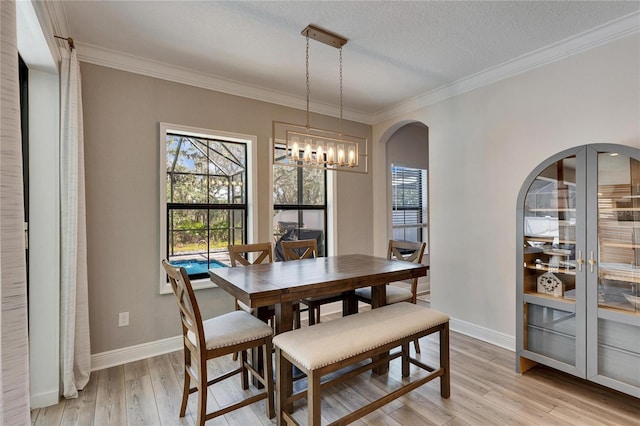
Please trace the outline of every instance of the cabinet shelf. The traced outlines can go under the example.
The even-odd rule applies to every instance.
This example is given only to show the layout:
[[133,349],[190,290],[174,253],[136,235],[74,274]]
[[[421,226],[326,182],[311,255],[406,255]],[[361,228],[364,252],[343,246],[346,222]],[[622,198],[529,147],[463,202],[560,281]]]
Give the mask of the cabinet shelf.
[[569,299],[561,297],[556,297],[552,295],[545,294],[532,291],[525,291],[524,294],[525,296],[524,301],[528,303],[533,303],[539,305],[552,307],[557,309],[558,308],[568,312],[574,312],[576,303],[575,299]]
[[546,266],[530,265],[528,264],[524,267],[529,270],[533,270],[543,272],[549,272],[568,275],[572,275],[574,276],[576,275],[575,268],[571,269],[563,268],[555,268]]
[[528,210],[531,212],[574,212],[577,210],[574,208],[532,208]]
[[613,242],[601,241],[601,246],[605,247],[622,248],[632,249],[636,249],[640,248],[640,244],[627,243]]
[[[539,236],[524,236],[525,240],[529,241],[540,242],[550,243],[550,244],[554,243],[555,237]],[[560,239],[556,241],[559,244],[571,244],[575,245],[577,241],[573,240],[566,240]]]
[[601,263],[598,270],[600,279],[605,279],[619,281],[624,281],[632,283],[640,283],[640,271],[629,270],[613,269],[607,265],[609,264]]

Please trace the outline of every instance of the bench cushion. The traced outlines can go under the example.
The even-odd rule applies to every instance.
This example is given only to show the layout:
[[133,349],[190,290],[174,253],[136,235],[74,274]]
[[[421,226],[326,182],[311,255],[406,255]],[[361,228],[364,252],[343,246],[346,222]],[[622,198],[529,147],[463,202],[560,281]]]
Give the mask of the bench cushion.
[[291,356],[299,365],[309,370],[317,369],[349,358],[449,321],[449,317],[445,314],[431,309],[406,302],[401,302],[315,325],[283,333],[274,337],[273,344]]

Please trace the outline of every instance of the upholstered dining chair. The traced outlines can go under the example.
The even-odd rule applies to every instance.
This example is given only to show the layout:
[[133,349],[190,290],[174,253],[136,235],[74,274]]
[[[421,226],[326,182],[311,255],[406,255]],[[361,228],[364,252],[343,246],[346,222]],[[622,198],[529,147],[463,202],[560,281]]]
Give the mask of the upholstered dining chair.
[[[421,263],[426,246],[425,242],[410,242],[389,240],[387,258],[391,260],[398,260],[416,263]],[[417,291],[418,277],[409,281],[410,285],[409,289],[393,285],[387,285],[386,290],[386,304],[392,304],[401,302],[405,302],[417,303]],[[371,304],[372,292],[371,286],[357,289],[355,293],[358,300],[366,303]],[[420,348],[418,340],[414,342],[416,353],[420,353]]]
[[[235,311],[212,318],[203,321],[191,283],[184,268],[173,266],[163,259],[162,264],[167,274],[179,308],[183,334],[184,354],[184,386],[180,414],[184,418],[189,394],[198,392],[198,407],[196,424],[202,426],[206,421],[267,398],[266,410],[269,418],[275,417],[274,398],[273,365],[271,356],[273,331],[270,326],[244,311]],[[255,377],[265,387],[262,391],[209,413],[206,412],[208,387],[241,373],[242,388],[247,390],[249,385],[249,374]],[[239,352],[242,354],[240,366],[233,370],[208,380],[207,367],[207,360]],[[264,364],[263,376],[247,362],[246,349],[263,348]],[[195,386],[191,387],[192,380]]]
[[[317,240],[313,239],[302,240],[282,241],[281,243],[285,261],[305,259],[310,258],[314,258],[318,256]],[[320,323],[320,308],[322,305],[343,300],[346,296],[342,294],[313,297],[302,299],[300,302],[308,307],[309,313],[309,326]]]

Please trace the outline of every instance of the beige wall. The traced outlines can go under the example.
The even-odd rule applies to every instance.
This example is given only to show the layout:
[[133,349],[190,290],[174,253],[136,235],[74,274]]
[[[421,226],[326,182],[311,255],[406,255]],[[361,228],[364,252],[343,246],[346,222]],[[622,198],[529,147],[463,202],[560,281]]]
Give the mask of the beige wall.
[[[289,108],[84,63],[81,67],[83,95],[87,204],[89,294],[90,302],[91,350],[93,354],[174,336],[180,333],[176,306],[172,295],[158,294],[159,272],[159,123],[163,122],[257,136],[258,204],[258,234],[261,241],[270,240],[268,209],[271,202],[269,183],[269,142],[272,120],[305,123],[305,112]],[[337,253],[372,253],[372,175],[338,173],[336,205],[338,220]],[[215,315],[232,309],[232,299],[221,289],[198,290],[197,294],[204,317]],[[364,135],[371,140],[371,126],[352,122],[344,122],[345,133]],[[338,120],[331,117],[312,115],[311,125],[323,128],[337,128]],[[118,312],[130,312],[130,326],[118,328]]]
[[[567,148],[592,143],[613,143],[640,147],[640,34],[633,35],[475,90],[374,126],[374,187],[386,187],[386,181],[378,166],[384,163],[386,136],[399,124],[417,121],[429,126],[429,151],[431,258],[431,286],[433,306],[451,315],[455,320],[452,325],[505,345],[515,345],[516,201],[521,185],[532,169],[552,155]],[[374,192],[374,229],[385,229],[387,222],[385,199]],[[387,236],[374,234],[374,249],[377,254],[383,254]]]

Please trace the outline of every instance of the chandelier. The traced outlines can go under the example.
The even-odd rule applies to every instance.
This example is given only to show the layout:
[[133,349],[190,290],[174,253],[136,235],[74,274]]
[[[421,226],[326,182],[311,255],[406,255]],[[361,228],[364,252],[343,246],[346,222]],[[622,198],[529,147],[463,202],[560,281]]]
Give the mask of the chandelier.
[[[343,130],[343,88],[342,65],[342,47],[347,43],[346,39],[310,24],[302,31],[302,35],[306,37],[306,125],[273,121],[272,133],[273,155],[273,164],[309,168],[343,171],[355,173],[367,173],[367,138],[345,134]],[[309,65],[309,43],[310,39],[326,44],[339,50],[340,131],[327,130],[311,127],[309,106],[310,92]]]

